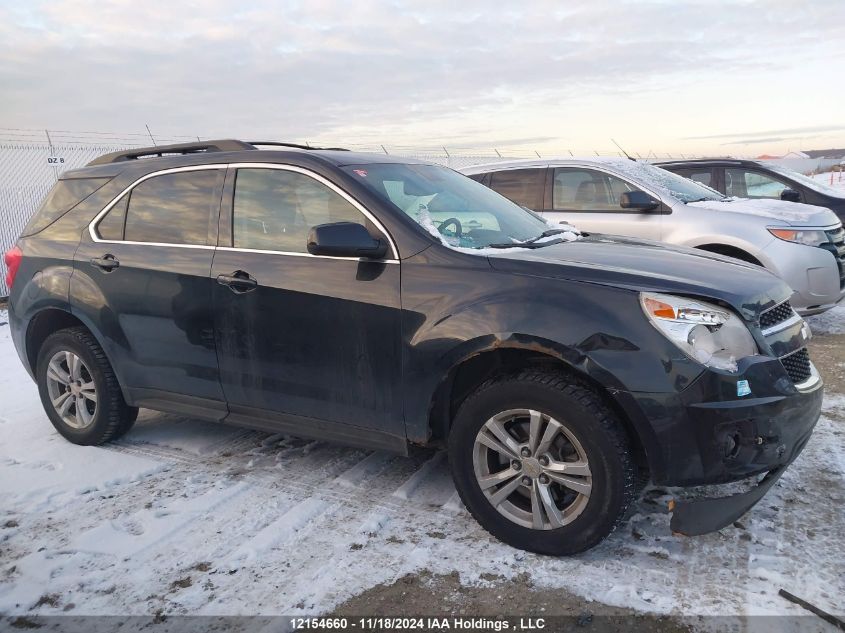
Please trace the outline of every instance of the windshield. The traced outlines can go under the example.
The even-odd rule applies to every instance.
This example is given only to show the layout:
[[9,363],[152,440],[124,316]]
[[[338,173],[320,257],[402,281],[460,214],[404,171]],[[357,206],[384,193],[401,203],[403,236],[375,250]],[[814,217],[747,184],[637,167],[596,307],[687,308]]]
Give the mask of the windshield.
[[557,241],[575,239],[578,233],[569,225],[551,225],[535,214],[519,206],[483,185],[444,167],[421,164],[376,163],[343,167],[345,171],[381,198],[411,218],[445,245],[456,248],[476,249],[517,247],[521,246],[532,247]]
[[652,185],[663,189],[676,199],[684,203],[711,200],[723,200],[727,199],[721,193],[704,185],[648,163],[622,159],[607,162],[608,165],[629,176],[634,179],[638,180],[644,185]]
[[[774,172],[792,179],[818,192],[842,198],[845,197],[845,192],[837,190],[813,178],[791,170],[785,167],[779,165],[766,163],[765,166],[769,169]],[[829,178],[829,174],[824,174],[821,176]]]

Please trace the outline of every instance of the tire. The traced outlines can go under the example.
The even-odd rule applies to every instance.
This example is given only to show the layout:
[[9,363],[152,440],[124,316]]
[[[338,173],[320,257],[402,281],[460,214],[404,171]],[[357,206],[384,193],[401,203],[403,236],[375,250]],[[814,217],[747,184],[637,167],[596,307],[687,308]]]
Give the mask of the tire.
[[[619,421],[597,393],[564,374],[530,370],[513,375],[500,376],[485,383],[466,399],[456,414],[449,438],[449,459],[451,471],[460,497],[475,519],[495,537],[516,548],[549,555],[572,555],[594,547],[618,526],[636,495],[637,469],[633,460],[629,437]],[[498,436],[492,430],[499,432],[504,429],[519,450],[518,459],[513,459],[511,449],[503,450],[502,442],[494,449]],[[483,490],[480,479],[502,481]],[[560,481],[561,471],[572,468],[564,486]],[[530,430],[534,423],[541,441],[532,440]],[[551,429],[551,444],[544,443],[546,432]],[[536,451],[525,457],[521,451],[532,449]],[[497,494],[500,502],[494,505]]]
[[88,330],[82,327],[74,327],[55,332],[46,339],[39,351],[36,368],[36,377],[42,404],[51,422],[60,434],[73,443],[81,445],[99,445],[118,438],[130,430],[138,414],[138,409],[127,405],[114,372],[101,347]]

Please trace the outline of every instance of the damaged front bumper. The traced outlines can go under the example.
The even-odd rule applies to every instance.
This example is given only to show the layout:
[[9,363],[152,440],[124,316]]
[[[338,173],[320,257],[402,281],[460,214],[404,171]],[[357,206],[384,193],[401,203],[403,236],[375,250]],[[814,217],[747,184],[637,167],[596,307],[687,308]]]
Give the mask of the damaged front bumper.
[[670,525],[672,532],[688,536],[696,536],[720,530],[735,522],[756,504],[778,480],[788,466],[784,466],[771,471],[753,488],[746,492],[719,498],[708,498],[676,502],[670,502],[669,508],[672,513]]
[[[671,525],[672,531],[687,535],[699,535],[718,530],[733,523],[761,499],[806,446],[821,412],[824,384],[813,366],[811,379],[799,385],[791,383],[778,360],[756,357],[740,363],[738,374],[707,371],[679,394],[651,394],[637,393],[617,394],[618,400],[629,411],[647,412],[656,441],[646,447],[652,481],[657,485],[688,487],[729,483],[765,476],[746,492],[723,497],[678,499],[673,503]],[[737,382],[747,380],[752,392],[744,397],[737,394]]]

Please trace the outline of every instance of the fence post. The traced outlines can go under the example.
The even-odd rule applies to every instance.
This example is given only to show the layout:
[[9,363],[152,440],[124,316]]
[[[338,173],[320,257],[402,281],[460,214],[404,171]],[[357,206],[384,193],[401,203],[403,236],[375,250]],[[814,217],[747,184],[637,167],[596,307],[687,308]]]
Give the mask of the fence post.
[[[51,138],[47,129],[45,129],[45,134],[47,138],[48,146],[49,156],[54,156],[54,151],[52,143]],[[53,164],[53,171],[56,182],[58,181],[58,166]]]

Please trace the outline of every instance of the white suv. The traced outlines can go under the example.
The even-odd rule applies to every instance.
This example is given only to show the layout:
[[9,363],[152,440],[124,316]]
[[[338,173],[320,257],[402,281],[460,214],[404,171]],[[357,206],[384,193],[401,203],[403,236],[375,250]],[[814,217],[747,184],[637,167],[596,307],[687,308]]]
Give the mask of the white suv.
[[792,306],[803,315],[820,313],[836,305],[845,295],[845,233],[837,216],[827,208],[769,199],[750,200],[727,197],[710,188],[644,162],[613,158],[545,159],[502,162],[465,168],[462,172],[514,201],[553,220],[567,222],[584,231],[631,236],[702,249],[761,265],[778,275],[793,288]]

